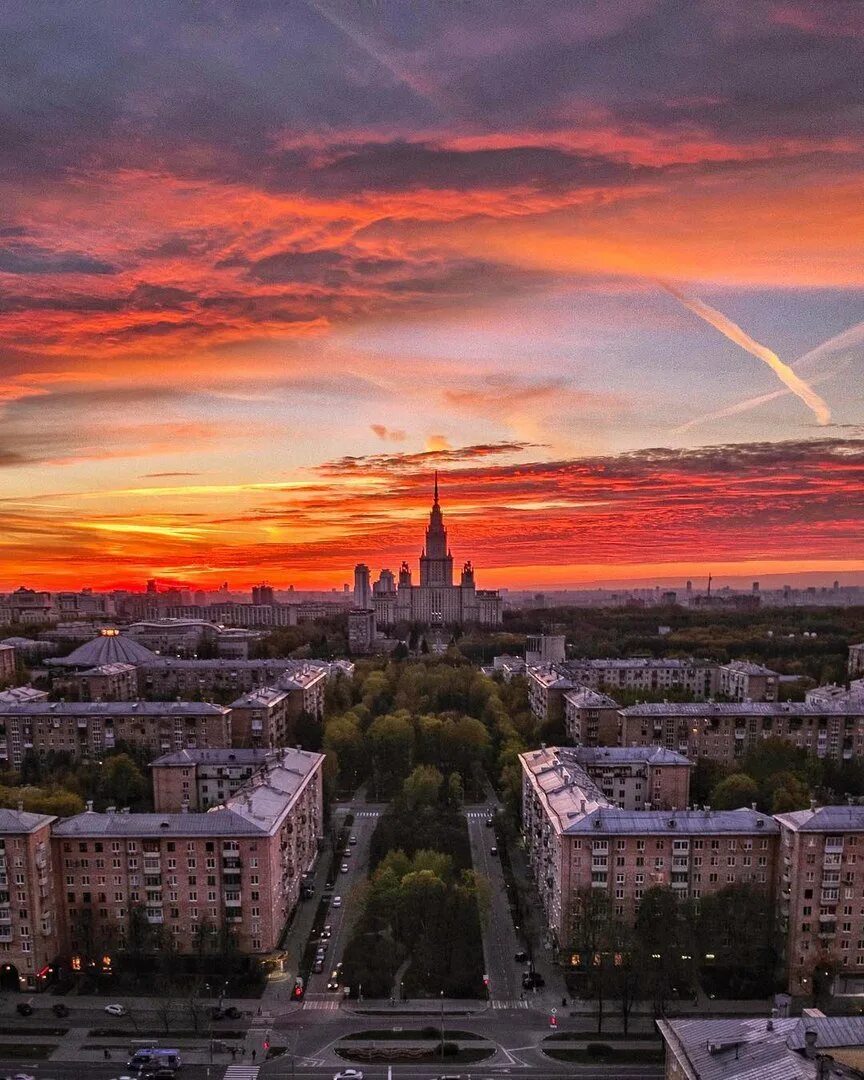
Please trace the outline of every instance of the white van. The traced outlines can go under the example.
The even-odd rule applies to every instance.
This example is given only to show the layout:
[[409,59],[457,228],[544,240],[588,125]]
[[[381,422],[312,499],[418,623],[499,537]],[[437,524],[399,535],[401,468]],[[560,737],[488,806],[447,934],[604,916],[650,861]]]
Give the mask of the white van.
[[149,1048],[136,1049],[127,1063],[127,1068],[134,1070],[165,1069],[178,1070],[182,1064],[180,1050],[171,1048],[151,1047]]

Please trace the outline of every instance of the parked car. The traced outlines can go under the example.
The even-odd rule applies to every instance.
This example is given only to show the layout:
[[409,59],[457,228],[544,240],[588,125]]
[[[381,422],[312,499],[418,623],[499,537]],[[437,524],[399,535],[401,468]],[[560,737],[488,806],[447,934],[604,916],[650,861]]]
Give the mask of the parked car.
[[120,1017],[126,1016],[128,1011],[122,1004],[116,1003],[112,1003],[104,1006],[104,1011],[111,1016]]
[[351,835],[349,839],[349,845],[353,846],[357,844],[358,842],[357,838],[355,835]]
[[333,908],[341,908],[342,904],[342,899],[340,895],[338,895],[333,897],[332,904]]
[[498,852],[497,853],[497,848],[496,846],[492,846],[491,848],[490,846],[490,854],[494,856],[497,856]]
[[217,1006],[211,1010],[211,1018],[216,1021],[224,1019],[239,1019],[241,1015],[240,1009],[235,1006],[229,1006],[225,1008],[221,1008]]
[[349,867],[347,863],[342,863],[340,869],[342,873],[348,873],[349,871]]
[[328,923],[323,926],[321,931],[321,935],[322,939],[330,939],[332,932],[332,926]]
[[494,819],[491,817],[487,817],[485,820],[485,825],[489,828],[493,827],[494,823]]
[[542,988],[545,984],[545,980],[543,976],[536,972],[532,973],[529,972],[524,974],[522,978],[522,987],[524,990],[528,990],[536,988]]
[[527,952],[523,950],[518,950],[514,955],[514,960],[521,963],[523,962],[527,962],[528,958]]
[[343,857],[350,857],[352,853],[350,847],[346,847],[343,852]]
[[16,1011],[23,1016],[29,1016],[33,1014],[34,1008],[29,1002],[21,1002],[16,1005]]
[[59,1018],[69,1017],[70,1011],[69,1007],[62,1003],[55,1003],[52,1007],[52,1011],[55,1016]]
[[323,959],[316,959],[312,969],[314,973],[322,973],[324,968],[324,964]]

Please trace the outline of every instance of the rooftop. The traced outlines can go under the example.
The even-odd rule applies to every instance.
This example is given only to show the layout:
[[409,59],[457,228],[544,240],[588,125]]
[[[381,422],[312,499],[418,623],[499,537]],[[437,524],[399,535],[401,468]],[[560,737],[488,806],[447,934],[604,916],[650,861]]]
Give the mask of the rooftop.
[[80,673],[81,677],[107,676],[132,672],[136,670],[133,664],[117,662],[105,664],[84,671]]
[[210,749],[185,749],[166,754],[150,762],[151,767],[191,766],[207,764],[220,765],[261,765],[271,756],[278,755],[279,751],[263,748],[234,749],[230,748],[212,748]]
[[53,828],[56,836],[94,837],[155,837],[164,835],[217,837],[228,836],[257,836],[274,833],[289,812],[301,791],[323,762],[323,755],[301,750],[284,750],[271,755],[261,768],[223,805],[202,813],[97,813],[89,811],[61,821]]
[[106,629],[97,637],[85,643],[66,656],[50,658],[45,661],[49,665],[60,667],[90,669],[108,664],[121,663],[137,666],[159,659],[156,654],[147,649],[132,638],[122,635],[116,630]]
[[56,820],[53,816],[26,812],[4,808],[0,808],[0,834],[27,834]]
[[864,827],[864,806],[854,805],[837,805],[820,807],[777,815],[777,820],[789,828],[797,832],[848,831],[861,831]]
[[759,664],[743,660],[734,660],[720,666],[721,668],[727,670],[749,675],[760,676],[776,676],[778,672]]
[[803,1052],[806,1044],[805,1031],[815,1032],[815,1054],[843,1047],[855,1047],[864,1044],[864,1018],[778,1018],[770,1021],[765,1018],[731,1019],[677,1019],[656,1021],[667,1044],[675,1053],[683,1068],[686,1080],[814,1080],[818,1077],[856,1076],[844,1070],[821,1072],[817,1058],[807,1058]]
[[29,686],[22,686],[20,687],[12,687],[0,692],[0,707],[8,705],[23,704],[47,700],[48,693]]
[[855,716],[862,716],[862,705],[847,704],[846,702],[817,704],[804,702],[706,702],[647,702],[625,707],[619,711],[626,716],[689,716],[698,717],[725,716],[777,716],[784,715],[807,716],[820,716],[828,713]]
[[231,708],[266,708],[274,705],[285,699],[288,690],[268,687],[262,687],[254,690],[241,696],[231,703]]
[[583,747],[558,748],[559,758],[571,757],[583,766],[608,764],[649,764],[661,766],[682,766],[691,767],[694,763],[685,756],[677,752],[657,746],[615,747],[600,746],[596,747]]
[[3,706],[1,711],[4,716],[38,717],[43,716],[90,716],[99,717],[144,715],[153,716],[178,715],[210,715],[227,714],[231,711],[225,707],[211,703],[184,701],[159,702],[143,701],[119,702],[71,702],[39,701],[30,703]]
[[608,695],[590,688],[580,686],[563,694],[565,701],[578,708],[619,708],[619,703]]

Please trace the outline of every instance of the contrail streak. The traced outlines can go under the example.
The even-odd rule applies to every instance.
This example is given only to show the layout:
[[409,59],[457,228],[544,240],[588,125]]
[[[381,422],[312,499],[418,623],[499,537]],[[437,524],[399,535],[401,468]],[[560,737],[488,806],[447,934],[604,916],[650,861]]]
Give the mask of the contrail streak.
[[745,350],[768,365],[783,383],[811,409],[820,425],[828,425],[831,420],[831,412],[826,402],[802,379],[772,351],[752,338],[741,328],[721,313],[699,300],[686,295],[667,282],[661,280],[657,283],[695,314],[707,322],[725,336]]
[[[834,354],[842,350],[851,348],[864,343],[864,322],[860,322],[819,344],[793,362],[791,366],[796,369],[824,356]],[[771,393],[748,398],[720,410],[698,416],[675,429],[673,433],[680,433],[706,422],[744,413],[785,395],[791,391],[779,390]],[[831,371],[822,373],[810,381],[814,385],[818,385],[836,376],[849,367],[850,360],[846,359]]]

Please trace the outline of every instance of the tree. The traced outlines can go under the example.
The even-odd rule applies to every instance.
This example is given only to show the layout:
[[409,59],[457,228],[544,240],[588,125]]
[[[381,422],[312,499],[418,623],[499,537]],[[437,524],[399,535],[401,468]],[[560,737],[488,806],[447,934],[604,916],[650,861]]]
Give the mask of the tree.
[[432,766],[422,765],[416,767],[403,783],[402,788],[402,797],[408,809],[415,810],[422,806],[435,806],[439,803],[443,777],[440,771]]
[[744,773],[733,773],[718,783],[713,790],[711,796],[711,805],[713,809],[721,810],[736,809],[743,807],[748,807],[754,802],[758,801],[760,793],[758,784],[752,777]]
[[694,964],[695,942],[692,907],[678,899],[670,887],[656,886],[646,890],[641,900],[634,927],[636,940],[638,944],[636,959],[642,984],[652,994],[657,1015],[664,1015],[666,1002],[673,991],[689,990],[694,980]]
[[394,789],[400,780],[408,774],[412,767],[414,748],[414,730],[408,719],[404,715],[395,714],[382,716],[375,720],[368,729],[367,736],[372,764],[373,786],[377,797]]
[[459,809],[462,805],[464,801],[464,786],[462,778],[458,772],[452,772],[448,779],[448,786],[447,797],[448,805],[454,809]]
[[127,806],[137,808],[149,802],[150,785],[147,779],[129,755],[122,753],[106,757],[99,774],[98,789],[99,797],[112,805],[123,807]]
[[615,918],[608,891],[588,886],[579,890],[573,902],[570,938],[571,963],[588,977],[593,994],[597,1002],[598,1033],[602,1032],[606,991],[609,980],[611,956],[615,934],[613,926]]
[[810,799],[810,789],[800,778],[790,772],[785,772],[772,775],[766,783],[766,788],[770,793],[770,813],[775,814],[785,813],[808,807]]
[[751,884],[734,884],[702,898],[696,920],[696,933],[704,981],[723,998],[747,998],[768,996],[773,990],[777,958],[774,935],[773,913],[765,889]]

